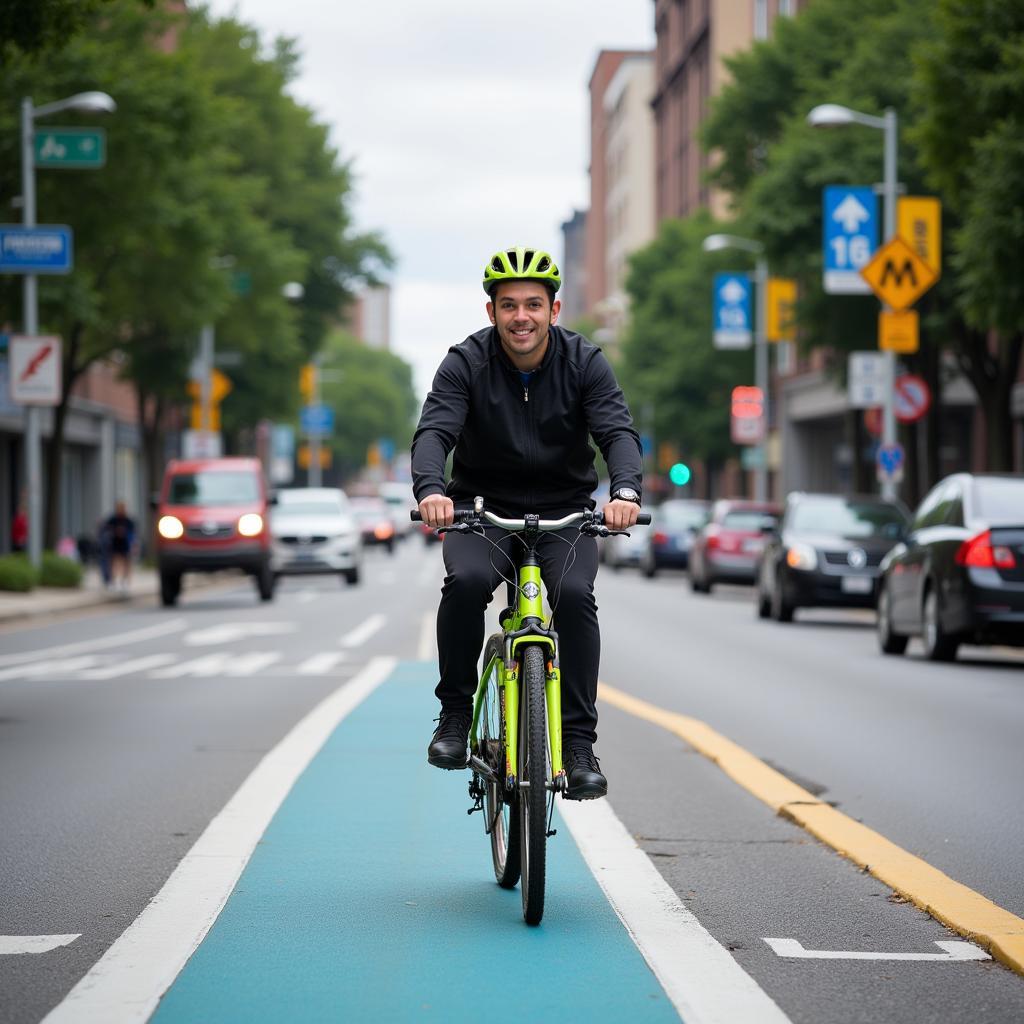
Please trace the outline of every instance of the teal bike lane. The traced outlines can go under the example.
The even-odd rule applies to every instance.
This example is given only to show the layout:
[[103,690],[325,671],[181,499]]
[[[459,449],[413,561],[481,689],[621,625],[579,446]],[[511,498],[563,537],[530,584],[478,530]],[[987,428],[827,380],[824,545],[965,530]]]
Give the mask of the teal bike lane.
[[425,748],[436,706],[432,692],[435,669],[431,663],[405,662],[339,725],[297,781],[262,837],[218,919],[150,1018],[159,1024],[216,1022],[489,1020],[679,1021],[677,1013],[605,897],[556,812],[557,836],[549,840],[546,910],[542,925],[533,929],[522,921],[519,890],[504,891],[495,884],[480,813],[468,816],[467,772],[441,772],[426,766]]

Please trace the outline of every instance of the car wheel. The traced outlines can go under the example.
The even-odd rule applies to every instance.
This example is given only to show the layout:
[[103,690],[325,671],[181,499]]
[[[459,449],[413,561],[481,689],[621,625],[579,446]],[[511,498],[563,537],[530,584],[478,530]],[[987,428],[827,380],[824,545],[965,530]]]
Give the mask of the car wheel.
[[346,585],[355,585],[359,583],[360,579],[360,568],[358,566],[344,571],[343,575]]
[[181,574],[170,572],[160,572],[160,594],[162,607],[171,607],[175,605],[179,596],[181,587]]
[[255,580],[257,590],[260,600],[264,602],[269,602],[273,598],[276,582],[276,578],[268,562],[264,563],[257,572]]
[[960,643],[959,639],[946,633],[941,624],[939,600],[936,588],[932,583],[926,590],[922,611],[923,635],[925,657],[931,661],[952,661],[955,657]]
[[770,600],[765,593],[759,581],[757,588],[756,597],[756,606],[758,619],[769,619],[771,611]]
[[892,622],[891,598],[888,587],[883,582],[880,586],[877,609],[877,636],[880,649],[883,654],[901,655],[905,652],[909,637],[893,632]]
[[653,554],[646,553],[643,558],[640,564],[643,575],[647,578],[653,578],[657,572],[657,565]]
[[771,614],[775,621],[782,623],[787,623],[792,621],[795,608],[791,603],[786,600],[784,589],[784,582],[781,576],[781,572],[776,572],[771,597]]

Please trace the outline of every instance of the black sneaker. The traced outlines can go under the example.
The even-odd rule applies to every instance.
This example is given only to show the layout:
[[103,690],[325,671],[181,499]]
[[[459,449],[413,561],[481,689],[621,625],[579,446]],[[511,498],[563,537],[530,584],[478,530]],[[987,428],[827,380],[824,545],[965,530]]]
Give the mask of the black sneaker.
[[428,747],[428,762],[433,766],[449,770],[465,768],[468,762],[468,736],[472,718],[471,712],[467,710],[442,710],[433,737]]
[[568,783],[565,795],[567,799],[582,800],[601,798],[607,795],[607,780],[600,770],[599,759],[594,755],[592,744],[576,741],[566,748],[564,760]]

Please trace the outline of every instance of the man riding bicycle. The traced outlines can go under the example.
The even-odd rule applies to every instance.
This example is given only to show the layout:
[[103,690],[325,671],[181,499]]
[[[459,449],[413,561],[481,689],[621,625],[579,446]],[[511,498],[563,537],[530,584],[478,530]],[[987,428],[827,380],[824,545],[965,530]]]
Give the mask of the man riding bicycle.
[[[602,452],[610,474],[610,499],[603,509],[607,528],[621,531],[635,524],[639,512],[642,469],[640,442],[622,392],[603,353],[581,335],[558,327],[560,273],[552,257],[543,251],[519,247],[496,252],[484,269],[483,286],[489,297],[486,308],[491,325],[449,349],[434,378],[412,444],[413,487],[423,522],[434,528],[453,525],[455,508],[472,508],[474,496],[483,496],[487,508],[501,516],[520,517],[527,512],[554,519],[595,505],[590,497],[598,482],[590,436]],[[600,636],[593,587],[598,565],[596,539],[571,530],[545,534],[537,548],[558,634],[562,664],[562,725],[568,798],[596,798],[607,794],[607,783],[595,754]],[[513,536],[492,537],[504,556],[483,536],[447,532],[442,549],[446,571],[437,620],[440,681],[435,692],[441,704],[439,723],[428,748],[428,763],[446,769],[465,768],[485,610],[502,578],[512,576]],[[445,463],[454,448],[451,481],[445,486]]]

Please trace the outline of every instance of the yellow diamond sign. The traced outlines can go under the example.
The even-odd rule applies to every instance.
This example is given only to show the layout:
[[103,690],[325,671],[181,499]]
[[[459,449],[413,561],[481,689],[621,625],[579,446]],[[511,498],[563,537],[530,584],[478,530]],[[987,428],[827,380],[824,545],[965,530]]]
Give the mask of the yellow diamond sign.
[[896,311],[907,309],[934,284],[938,277],[937,273],[922,260],[907,243],[897,236],[877,251],[871,261],[860,270],[861,276],[866,280],[880,300]]

